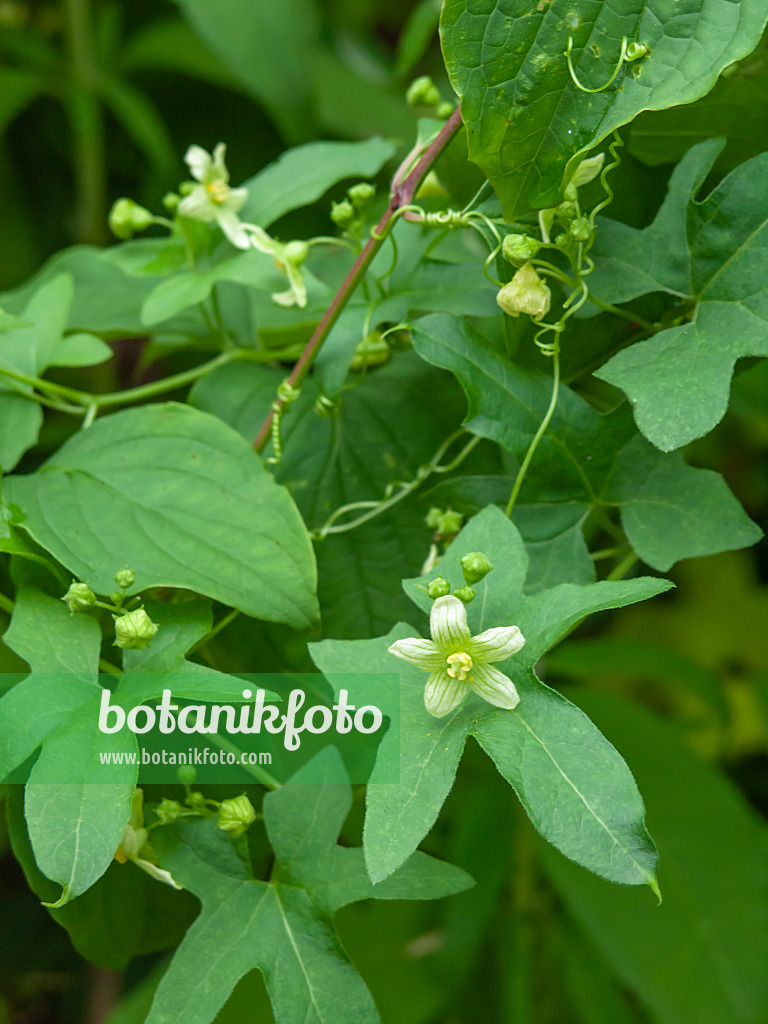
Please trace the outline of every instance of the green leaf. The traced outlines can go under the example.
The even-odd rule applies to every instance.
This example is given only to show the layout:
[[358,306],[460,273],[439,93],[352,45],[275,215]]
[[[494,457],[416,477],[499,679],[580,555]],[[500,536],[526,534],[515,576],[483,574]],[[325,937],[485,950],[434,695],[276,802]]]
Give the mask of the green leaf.
[[765,239],[768,235],[768,200],[764,187],[768,155],[755,158],[737,168],[702,201],[694,198],[722,147],[722,141],[710,140],[692,149],[676,169],[670,181],[669,192],[653,224],[643,231],[610,221],[600,221],[595,248],[596,270],[589,287],[604,301],[621,302],[652,291],[663,291],[695,305],[691,320],[622,350],[595,374],[624,390],[630,399],[639,429],[654,445],[664,451],[675,449],[710,431],[726,412],[734,363],[742,356],[767,356],[768,287],[766,281]]
[[[441,40],[451,82],[462,101],[462,113],[468,132],[471,159],[483,169],[499,194],[507,221],[530,208],[553,207],[560,201],[563,186],[584,154],[643,110],[656,110],[696,100],[710,90],[725,67],[749,53],[758,42],[768,14],[761,0],[746,0],[736,6],[726,0],[688,0],[672,9],[664,0],[622,0],[617,4],[601,3],[575,9],[567,0],[555,0],[537,7],[521,0],[446,0],[441,21]],[[649,55],[623,68],[613,84],[592,94],[578,88],[569,71],[566,55],[567,40],[573,39],[572,63],[585,88],[597,89],[611,78],[621,50],[622,37],[649,47]]]
[[176,586],[200,592],[255,617],[302,627],[310,625],[317,616],[314,560],[306,530],[288,494],[274,482],[248,444],[216,418],[170,402],[124,411],[96,421],[90,428],[75,435],[35,474],[5,480],[7,497],[19,507],[20,526],[79,578],[88,581],[96,592],[109,593],[114,587],[114,573],[128,563],[135,572],[137,590],[155,586]]
[[730,68],[735,73],[722,76],[709,94],[693,104],[680,106],[641,115],[633,121],[628,142],[629,151],[646,164],[652,166],[680,161],[691,146],[711,138],[726,137],[729,143],[715,166],[718,170],[728,172],[741,163],[768,149],[768,122],[764,116],[768,99],[768,67],[760,57],[758,66],[748,59],[740,68]]
[[103,764],[99,755],[104,752],[137,753],[136,737],[126,731],[106,736],[98,728],[100,698],[95,697],[71,714],[63,725],[47,739],[30,775],[25,792],[25,815],[37,864],[45,875],[63,887],[61,898],[52,906],[62,906],[84,892],[102,876],[111,863],[131,814],[131,801],[138,773],[137,763]]
[[[552,519],[548,532],[554,538],[559,537],[557,526],[564,515],[572,515],[574,503],[582,505],[584,517],[591,508],[615,505],[620,509],[622,525],[637,554],[652,567],[664,572],[678,560],[754,544],[762,536],[718,475],[686,465],[680,454],[662,454],[635,434],[626,404],[607,415],[599,413],[566,386],[560,385],[558,406],[537,452],[520,494],[521,505],[539,509],[538,529]],[[467,429],[502,444],[521,459],[545,414],[551,395],[552,381],[544,374],[519,368],[502,357],[489,342],[454,318],[431,316],[414,324],[413,345],[423,358],[456,374],[468,398]]]
[[[399,742],[401,773],[399,785],[378,783],[375,767],[368,790],[364,840],[367,867],[374,881],[387,877],[412,852],[435,821],[452,784],[467,735],[474,736],[518,794],[525,809],[538,831],[568,856],[614,882],[655,885],[656,851],[643,823],[644,808],[632,778],[619,754],[575,706],[539,681],[533,671],[539,657],[583,617],[594,612],[644,600],[669,588],[668,582],[646,578],[616,583],[603,582],[583,587],[564,585],[526,599],[521,595],[528,559],[517,529],[492,505],[467,525],[440,562],[440,571],[455,587],[461,579],[460,557],[468,551],[483,551],[496,567],[479,587],[477,600],[467,607],[472,634],[493,626],[518,624],[527,642],[520,653],[502,665],[520,692],[520,706],[513,712],[499,710],[473,696],[444,719],[434,719],[423,706],[425,674],[411,664],[401,668],[400,736],[384,736],[380,760]],[[317,665],[324,673],[391,671],[393,658],[386,652],[393,640],[407,637],[412,631],[401,624],[386,637],[367,641],[323,641],[312,648]],[[413,580],[405,588],[425,611],[431,602]]]
[[665,902],[657,908],[631,891],[610,889],[547,849],[543,861],[553,883],[624,983],[631,987],[659,1024],[681,1024],[694,1020],[699,1024],[749,1024],[766,1019],[768,1008],[764,966],[768,955],[768,933],[764,925],[768,908],[768,860],[765,828],[730,782],[712,767],[696,758],[670,727],[636,705],[631,706],[606,693],[579,689],[575,695],[578,702],[623,750],[645,796],[661,855],[660,879]]
[[288,150],[276,161],[245,182],[249,195],[240,215],[242,219],[266,228],[290,211],[309,205],[319,199],[337,182],[351,178],[373,178],[396,152],[396,144],[390,140],[372,138],[358,142],[314,142]]
[[82,332],[78,332],[61,338],[54,348],[51,359],[51,365],[56,366],[79,367],[97,365],[111,358],[113,354],[112,349],[103,341],[94,335]]
[[3,642],[29,663],[33,674],[13,687],[0,698],[0,779],[4,778],[27,759],[47,736],[69,717],[71,712],[92,699],[97,692],[98,661],[101,636],[97,622],[86,615],[72,615],[63,603],[30,588],[23,588],[18,594],[10,625],[3,637]]
[[[327,748],[285,786],[264,798],[265,825],[277,859],[270,882],[255,880],[227,837],[216,831],[212,821],[157,830],[155,843],[162,865],[202,900],[202,913],[188,932],[158,989],[146,1024],[206,1024],[213,1019],[240,978],[255,967],[263,972],[276,1020],[283,1024],[301,1024],[308,1021],[331,1024],[378,1024],[380,1018],[365,986],[346,956],[331,922],[334,910],[356,899],[436,898],[466,889],[472,880],[459,869],[418,854],[397,876],[381,887],[373,886],[366,876],[361,850],[337,847],[335,838],[351,806],[351,790],[343,782],[343,767],[335,749]],[[211,949],[220,949],[223,954],[211,960]]]
[[[313,61],[319,24],[313,0],[286,0],[279,4],[244,6],[240,0],[177,0],[183,13],[203,41],[217,54],[240,81],[265,107],[280,126],[285,137],[294,139],[303,135],[311,128],[308,105],[309,69]],[[290,52],[290,61],[284,58]]]
[[[402,353],[389,365],[376,370],[345,392],[339,414],[319,417],[315,411],[316,390],[311,380],[281,422],[283,461],[277,469],[278,480],[288,488],[310,528],[320,528],[332,512],[348,502],[382,499],[390,482],[412,479],[420,466],[430,459],[456,426],[462,397],[451,378],[423,365],[412,353]],[[398,617],[408,616],[410,604],[400,590],[402,576],[417,572],[428,553],[430,535],[424,523],[425,509],[409,500],[358,528],[315,543],[324,634],[360,637],[387,630]],[[266,367],[246,365],[222,367],[196,385],[190,398],[197,406],[222,417],[247,438],[256,436],[285,374]],[[423,395],[430,394],[432,401],[424,403]]]
[[[143,650],[124,650],[123,655],[123,673],[115,693],[115,702],[127,708],[161,697],[163,689],[170,689],[174,696],[188,700],[209,701],[242,702],[243,680],[198,663],[187,660],[189,651],[211,631],[212,623],[211,602],[203,599],[174,604],[148,599],[141,603],[152,620],[160,627],[149,647]],[[266,691],[265,700],[274,701],[281,700],[276,694]]]

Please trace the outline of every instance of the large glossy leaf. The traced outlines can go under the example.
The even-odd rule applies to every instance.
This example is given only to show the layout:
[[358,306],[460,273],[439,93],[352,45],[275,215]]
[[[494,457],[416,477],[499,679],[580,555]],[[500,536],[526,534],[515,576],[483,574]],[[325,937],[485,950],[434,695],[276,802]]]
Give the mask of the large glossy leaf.
[[[401,668],[400,735],[386,735],[381,746],[400,743],[400,784],[379,784],[375,767],[368,790],[364,842],[367,866],[374,881],[386,877],[411,853],[434,823],[451,786],[467,735],[474,736],[515,790],[536,828],[566,855],[611,880],[628,884],[655,884],[656,851],[643,823],[644,809],[633,779],[619,754],[584,715],[560,694],[543,685],[533,672],[537,661],[566,631],[590,613],[643,600],[669,588],[667,581],[644,578],[618,583],[604,582],[583,587],[564,585],[526,599],[521,595],[528,561],[517,529],[493,506],[468,523],[441,561],[440,572],[456,587],[461,580],[460,557],[468,551],[483,551],[496,566],[467,610],[473,634],[494,626],[518,624],[527,642],[520,653],[501,666],[518,688],[520,703],[516,711],[499,710],[473,696],[444,718],[437,720],[424,709],[425,673],[408,664]],[[324,641],[311,648],[318,667],[326,673],[391,671],[393,658],[386,650],[393,641],[413,634],[402,623],[386,637],[365,641]],[[408,593],[425,611],[429,605],[421,580],[407,582]]]
[[648,816],[661,853],[660,881],[665,901],[658,908],[631,891],[610,889],[548,849],[543,860],[552,881],[624,983],[632,988],[660,1024],[723,1024],[757,1024],[768,1017],[768,993],[764,969],[768,954],[768,863],[766,830],[736,790],[718,771],[694,757],[670,727],[641,709],[594,690],[578,690],[575,698],[625,754],[648,803]]
[[[146,1024],[206,1024],[213,1019],[240,978],[255,967],[263,972],[277,1024],[378,1024],[379,1017],[369,992],[345,954],[332,923],[332,914],[345,904],[362,899],[432,899],[463,890],[472,882],[462,870],[417,854],[392,880],[374,887],[366,875],[361,850],[337,847],[336,838],[352,804],[337,751],[328,748],[284,787],[264,799],[265,824],[277,861],[269,883],[255,879],[228,839],[206,822],[157,831],[155,843],[163,865],[204,904],[199,918],[190,929],[158,989]],[[222,951],[213,960],[211,950]]]
[[[663,455],[635,434],[627,405],[607,415],[600,414],[568,387],[561,384],[556,411],[540,445],[521,494],[521,505],[535,505],[540,517],[561,517],[563,505],[580,504],[586,513],[589,509],[617,505],[627,537],[642,559],[662,572],[681,559],[754,544],[762,536],[717,474],[685,465],[681,454]],[[497,441],[522,458],[547,409],[551,395],[551,380],[541,373],[521,369],[504,358],[485,339],[453,318],[432,315],[417,322],[413,334],[415,348],[424,358],[455,373],[466,392],[469,406],[466,424],[471,431]]]
[[128,564],[134,569],[137,589],[161,585],[194,589],[255,617],[307,627],[317,616],[314,559],[304,525],[288,494],[275,483],[249,445],[219,420],[186,406],[169,403],[148,406],[111,415],[71,438],[36,474],[6,480],[6,497],[18,507],[19,525],[74,573],[101,594],[113,590],[115,571]]
[[[672,5],[665,0],[625,0],[576,5],[564,0],[533,5],[525,0],[446,0],[440,25],[443,50],[452,84],[462,99],[462,113],[468,132],[471,158],[486,172],[500,196],[507,221],[521,210],[557,205],[566,176],[572,172],[578,157],[644,110],[656,110],[695,100],[710,90],[724,67],[749,53],[758,42],[768,14],[762,0],[745,0],[737,5],[725,0],[688,0]],[[622,38],[648,46],[649,55],[622,68],[614,82],[603,91],[585,92],[576,86],[565,59],[569,37],[573,40],[572,62],[584,88],[596,90],[610,79],[622,48]]]
[[665,452],[679,447],[711,430],[726,412],[734,363],[742,356],[768,356],[768,298],[766,246],[768,235],[768,199],[763,183],[768,169],[768,155],[759,156],[738,167],[702,201],[695,197],[722,146],[722,140],[711,140],[693,148],[674,171],[665,202],[652,225],[642,231],[611,221],[600,222],[595,250],[597,269],[589,285],[603,301],[619,302],[653,291],[665,291],[693,309],[684,322],[619,352],[596,375],[623,389],[629,396],[639,428],[652,443]]

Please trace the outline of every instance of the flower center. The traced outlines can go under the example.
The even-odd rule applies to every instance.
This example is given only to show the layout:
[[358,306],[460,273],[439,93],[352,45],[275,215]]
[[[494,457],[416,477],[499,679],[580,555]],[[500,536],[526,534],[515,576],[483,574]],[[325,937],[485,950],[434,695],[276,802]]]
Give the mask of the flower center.
[[466,679],[469,672],[473,666],[473,662],[470,655],[463,652],[451,654],[447,659],[448,669],[448,674],[462,682]]
[[223,203],[226,199],[230,190],[228,185],[223,180],[217,179],[210,182],[206,187],[211,199],[216,203]]

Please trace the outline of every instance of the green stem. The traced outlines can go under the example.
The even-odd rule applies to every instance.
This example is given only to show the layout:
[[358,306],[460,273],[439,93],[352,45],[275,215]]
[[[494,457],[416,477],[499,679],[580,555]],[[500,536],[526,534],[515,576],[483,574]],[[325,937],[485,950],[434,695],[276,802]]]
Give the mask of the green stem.
[[73,142],[75,175],[77,191],[77,236],[79,241],[97,244],[106,242],[106,215],[107,175],[103,115],[99,96],[99,74],[94,55],[92,0],[65,0],[64,5],[67,44],[71,77],[67,105]]
[[233,609],[226,615],[222,617],[206,636],[191,648],[188,654],[192,654],[207,644],[241,614],[238,609]]
[[638,556],[632,549],[619,564],[610,572],[606,578],[609,581],[617,581],[623,579],[629,571],[638,560]]
[[0,609],[9,616],[13,614],[15,607],[15,603],[10,599],[0,592]]
[[269,773],[260,766],[248,764],[240,764],[238,755],[242,754],[242,749],[226,738],[215,734],[209,734],[207,740],[222,750],[233,753],[238,759],[238,765],[251,775],[261,784],[270,789],[274,789],[281,788],[282,784]]
[[27,375],[0,366],[0,375],[77,403],[84,408],[66,410],[83,414],[91,407],[99,408],[136,402],[178,389],[197,380],[221,366],[233,361],[242,360],[260,363],[297,358],[302,350],[296,345],[285,349],[275,350],[237,349],[224,353],[205,363],[191,369],[151,383],[119,392],[97,395],[75,390],[40,378]]
[[[428,171],[461,126],[461,111],[457,108],[433,141],[426,149],[415,167],[395,190],[388,207],[321,320],[287,381],[292,388],[299,388],[309,373],[316,357],[331,330],[354,292],[363,279],[369,266],[388,235],[398,211],[409,204]],[[256,452],[262,452],[269,440],[275,407],[282,405],[282,400],[278,398],[266,418],[254,442]]]
[[506,510],[506,517],[510,517],[526,474],[539,443],[550,423],[558,401],[560,372],[559,354],[556,349],[552,355],[553,363],[553,386],[551,400],[546,413],[539,427],[530,444],[527,452],[518,472]]

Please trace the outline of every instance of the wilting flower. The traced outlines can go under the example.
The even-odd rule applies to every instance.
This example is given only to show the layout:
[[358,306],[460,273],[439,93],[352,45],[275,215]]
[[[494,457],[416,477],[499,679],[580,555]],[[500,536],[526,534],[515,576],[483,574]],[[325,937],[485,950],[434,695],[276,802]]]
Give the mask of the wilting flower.
[[248,196],[247,188],[230,188],[229,183],[229,173],[225,163],[226,145],[220,142],[211,155],[198,145],[190,145],[184,158],[194,179],[198,182],[178,205],[178,211],[181,215],[207,223],[216,222],[232,244],[242,249],[250,249],[251,241],[246,225],[242,224],[238,216]]
[[143,791],[138,787],[133,794],[131,815],[114,858],[120,863],[132,862],[152,877],[177,889],[182,889],[168,871],[157,866],[155,854],[148,840],[148,830],[144,827],[143,804]]
[[513,682],[491,663],[503,661],[521,649],[525,641],[517,626],[491,628],[474,637],[470,633],[465,605],[457,598],[449,594],[434,601],[430,618],[430,631],[432,639],[412,638],[397,641],[388,649],[390,653],[429,672],[424,695],[425,705],[429,713],[439,718],[448,714],[462,702],[471,690],[493,705],[510,710],[518,706],[519,697]]
[[511,316],[515,317],[522,313],[528,314],[535,320],[539,320],[549,311],[551,299],[551,292],[545,282],[541,279],[533,266],[527,263],[518,270],[510,282],[503,286],[497,295],[497,302],[504,312]]
[[254,225],[246,225],[254,247],[261,252],[271,256],[274,260],[276,267],[287,275],[290,287],[285,291],[272,294],[273,301],[285,307],[298,306],[302,308],[306,306],[307,298],[306,286],[300,268],[308,255],[309,247],[305,241],[294,241],[282,243],[274,239],[263,229]]

